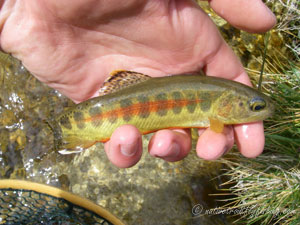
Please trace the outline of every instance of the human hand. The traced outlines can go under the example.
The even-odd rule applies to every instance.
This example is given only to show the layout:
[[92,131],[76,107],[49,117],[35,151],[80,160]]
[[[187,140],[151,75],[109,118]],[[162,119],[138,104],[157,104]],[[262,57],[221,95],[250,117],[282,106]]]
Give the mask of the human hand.
[[[247,75],[238,59],[224,41],[210,18],[191,0],[155,0],[151,1],[141,0],[118,1],[114,0],[34,0],[30,1],[14,0],[5,0],[0,11],[0,46],[5,51],[11,53],[22,61],[25,67],[41,81],[56,89],[77,103],[96,96],[101,85],[111,71],[118,69],[131,70],[153,76],[160,76],[203,70],[209,75],[223,77],[251,85]],[[255,157],[262,152],[264,144],[264,136],[262,122],[225,127],[223,133],[216,133],[209,129],[199,129],[199,138],[196,149],[198,156],[207,159],[215,159],[223,155],[227,150],[231,148],[235,140],[242,154],[248,157]],[[233,25],[239,28],[252,32],[263,32],[271,28],[276,22],[274,15],[265,7],[261,0],[244,1],[240,0],[211,0],[210,5],[217,13]],[[105,146],[108,157],[117,167],[129,167],[135,164],[140,159],[142,152],[141,134],[134,126],[126,125],[117,129]],[[176,161],[186,157],[191,147],[191,143],[189,130],[179,129],[158,131],[151,139],[149,145],[149,151],[151,155],[162,158],[168,161]]]

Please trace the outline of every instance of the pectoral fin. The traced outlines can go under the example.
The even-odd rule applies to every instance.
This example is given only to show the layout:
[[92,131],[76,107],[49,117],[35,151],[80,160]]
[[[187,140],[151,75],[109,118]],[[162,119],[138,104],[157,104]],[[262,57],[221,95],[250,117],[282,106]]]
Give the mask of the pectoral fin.
[[210,122],[210,129],[217,133],[222,133],[224,128],[224,124],[220,121],[216,119],[209,118]]

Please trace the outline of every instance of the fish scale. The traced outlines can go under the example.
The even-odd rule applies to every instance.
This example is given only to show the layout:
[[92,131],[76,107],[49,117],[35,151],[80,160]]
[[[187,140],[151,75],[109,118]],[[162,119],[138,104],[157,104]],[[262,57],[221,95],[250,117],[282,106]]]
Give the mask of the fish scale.
[[[240,83],[219,78],[202,76],[196,74],[182,75],[178,75],[154,78],[135,72],[121,71],[116,71],[104,84],[102,88],[105,94],[81,103],[65,111],[49,123],[50,127],[54,133],[56,150],[65,150],[70,152],[76,149],[86,148],[97,142],[104,142],[108,140],[115,129],[124,124],[131,124],[137,127],[142,134],[150,133],[160,129],[173,128],[211,127],[214,131],[221,132],[224,124],[235,124],[251,122],[265,119],[273,113],[273,105],[268,97],[254,89]],[[253,104],[259,104],[259,110],[254,110]]]

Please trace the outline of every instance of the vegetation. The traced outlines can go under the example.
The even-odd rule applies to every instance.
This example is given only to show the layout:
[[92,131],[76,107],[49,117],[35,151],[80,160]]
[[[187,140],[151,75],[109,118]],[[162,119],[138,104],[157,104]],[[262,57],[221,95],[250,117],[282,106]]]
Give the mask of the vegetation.
[[[228,166],[224,174],[227,180],[223,183],[223,187],[231,186],[228,188],[224,188],[226,199],[225,210],[231,210],[236,223],[247,224],[282,224],[287,225],[300,224],[300,65],[299,61],[300,57],[300,2],[297,0],[292,0],[282,1],[269,1],[276,13],[280,15],[277,27],[263,38],[261,49],[266,51],[260,51],[261,55],[253,56],[247,70],[254,82],[259,83],[261,74],[263,75],[262,80],[262,91],[268,94],[274,101],[276,105],[276,112],[272,118],[265,122],[266,136],[265,150],[263,154],[255,159],[247,159],[235,152],[230,154],[226,159],[220,160]],[[281,45],[277,45],[273,43],[279,39],[283,40]],[[262,70],[257,69],[259,64]],[[265,63],[264,67],[261,66]]]

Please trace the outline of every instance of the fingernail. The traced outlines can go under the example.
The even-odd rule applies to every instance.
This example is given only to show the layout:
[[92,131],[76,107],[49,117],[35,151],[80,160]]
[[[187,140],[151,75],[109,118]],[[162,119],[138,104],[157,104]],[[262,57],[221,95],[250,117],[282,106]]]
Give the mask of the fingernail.
[[129,157],[133,156],[138,150],[138,146],[135,142],[134,144],[124,144],[120,145],[120,150],[123,155]]
[[149,152],[152,156],[160,158],[171,157],[175,157],[179,155],[180,153],[180,147],[177,143],[173,143],[165,150],[161,149],[158,143],[157,148],[151,148]]

